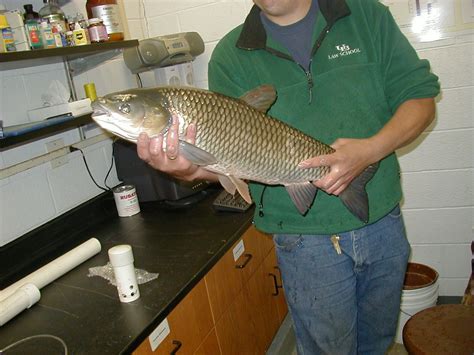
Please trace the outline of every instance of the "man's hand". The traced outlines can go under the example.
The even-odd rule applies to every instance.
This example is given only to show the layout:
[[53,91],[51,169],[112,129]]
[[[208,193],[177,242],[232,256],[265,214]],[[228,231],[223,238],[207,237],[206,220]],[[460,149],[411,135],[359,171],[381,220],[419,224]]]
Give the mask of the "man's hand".
[[314,185],[329,194],[338,195],[344,191],[355,178],[371,164],[376,162],[370,143],[369,139],[347,139],[343,138],[335,141],[331,146],[335,149],[334,153],[319,156],[311,158],[300,163],[298,167],[305,168],[312,168],[322,166],[330,166],[330,173],[325,176],[321,179],[313,182]]
[[408,144],[418,137],[434,118],[435,114],[435,108],[434,99],[430,98],[408,100],[401,104],[390,120],[383,126],[381,130],[371,137],[364,139],[337,139],[332,146],[337,151],[331,154],[315,157],[300,163],[300,167],[307,168],[321,166],[330,166],[331,172],[313,184],[331,194],[338,195],[343,192],[350,182],[371,164],[378,162],[396,150]]
[[[217,181],[217,176],[209,172],[194,164],[182,156],[179,152],[179,121],[177,117],[173,116],[172,124],[166,137],[165,150],[163,143],[164,137],[161,135],[151,138],[145,133],[140,134],[137,143],[137,152],[139,157],[155,169],[162,171],[174,177],[182,180],[191,181],[198,179],[204,180]],[[190,124],[187,128],[184,139],[189,143],[194,144],[196,136],[196,128],[194,124]]]

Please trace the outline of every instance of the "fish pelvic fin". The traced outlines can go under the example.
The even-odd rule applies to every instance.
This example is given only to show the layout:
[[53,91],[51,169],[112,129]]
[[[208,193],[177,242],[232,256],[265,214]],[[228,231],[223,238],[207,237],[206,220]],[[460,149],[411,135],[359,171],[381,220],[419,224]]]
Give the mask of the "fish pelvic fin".
[[243,101],[254,108],[262,112],[267,112],[272,105],[275,101],[277,96],[275,89],[272,85],[262,85],[246,93],[239,98]]
[[378,168],[378,163],[369,166],[357,177],[350,184],[339,196],[339,197],[345,206],[350,212],[364,223],[368,223],[369,219],[369,211],[368,196],[365,188],[367,183],[372,179]]
[[213,155],[194,145],[180,139],[179,144],[179,150],[182,155],[188,160],[197,165],[201,166],[212,165],[217,163],[217,159]]
[[304,183],[288,185],[284,185],[287,191],[294,204],[300,213],[301,215],[305,215],[311,206],[315,198],[318,188],[310,182],[306,182]]

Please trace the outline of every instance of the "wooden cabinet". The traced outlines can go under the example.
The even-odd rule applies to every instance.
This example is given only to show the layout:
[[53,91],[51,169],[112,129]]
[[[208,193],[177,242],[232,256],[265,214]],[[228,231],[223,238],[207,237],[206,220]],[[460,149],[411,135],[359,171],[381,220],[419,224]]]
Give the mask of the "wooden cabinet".
[[[213,323],[205,283],[202,279],[181,302],[176,307],[169,315],[167,319],[169,326],[170,332],[153,352],[150,343],[148,339],[139,346],[134,353],[135,355],[156,354],[169,354],[173,353],[180,354],[194,354],[197,349],[202,345],[202,349],[212,349],[212,339],[207,338],[213,327]],[[218,347],[216,352],[211,352],[208,354],[219,354]]]
[[[277,265],[271,236],[262,233],[251,227],[242,237],[245,247],[245,253],[233,264],[232,249],[218,262],[205,278],[208,289],[211,308],[213,312],[216,331],[222,354],[264,354],[277,331],[287,311],[282,289],[276,289],[273,275]],[[249,253],[253,256],[244,268],[236,268],[236,265],[242,265],[240,259],[246,259],[245,255]],[[242,271],[240,277],[241,285],[235,282],[236,277],[225,277],[236,272],[232,269]],[[281,285],[280,273],[276,273],[277,285]]]
[[[257,231],[254,227],[250,227],[234,245],[209,272],[205,277],[206,283],[208,289],[211,308],[215,322],[220,318],[229,305],[241,291],[243,286],[255,272],[263,260],[265,255],[272,249],[273,243],[270,237]],[[244,249],[243,254],[235,261],[233,250],[238,246],[243,240]]]
[[[271,236],[259,232],[251,226],[234,245],[170,314],[167,318],[169,323],[170,333],[153,353],[148,340],[144,341],[135,352],[136,355],[152,354],[197,354],[201,355],[264,354],[286,315],[287,310]],[[242,248],[242,241],[244,245],[239,257],[235,259],[235,251]]]

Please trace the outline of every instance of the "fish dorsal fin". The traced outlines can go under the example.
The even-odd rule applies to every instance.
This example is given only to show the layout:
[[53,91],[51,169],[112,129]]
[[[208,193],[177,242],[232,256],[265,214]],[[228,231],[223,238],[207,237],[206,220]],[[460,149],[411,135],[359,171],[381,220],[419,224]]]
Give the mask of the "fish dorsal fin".
[[240,99],[256,109],[263,112],[267,112],[272,105],[276,99],[276,91],[272,85],[262,85],[244,94]]
[[314,200],[316,194],[318,190],[316,186],[309,182],[303,183],[290,185],[286,185],[285,187],[288,193],[296,207],[301,215],[305,215],[311,206]]
[[212,165],[217,163],[217,159],[211,154],[196,146],[185,141],[179,140],[179,147],[180,153],[187,159],[193,163],[200,166]]

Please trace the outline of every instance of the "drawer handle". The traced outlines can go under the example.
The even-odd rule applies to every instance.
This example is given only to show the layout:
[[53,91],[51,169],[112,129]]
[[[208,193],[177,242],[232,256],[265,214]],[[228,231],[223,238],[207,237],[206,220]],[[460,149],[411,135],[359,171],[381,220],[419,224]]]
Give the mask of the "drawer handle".
[[273,296],[278,296],[279,294],[279,289],[282,288],[282,285],[278,285],[277,278],[277,276],[275,274],[271,273],[267,274],[272,277],[274,282],[275,292],[272,293]]
[[181,348],[182,344],[181,342],[177,340],[173,340],[172,344],[176,345],[175,346],[175,347],[170,353],[170,355],[175,355],[178,351]]
[[252,258],[253,257],[252,254],[244,254],[244,258],[245,257],[247,258],[244,263],[239,265],[235,265],[236,268],[241,269],[245,268]]

